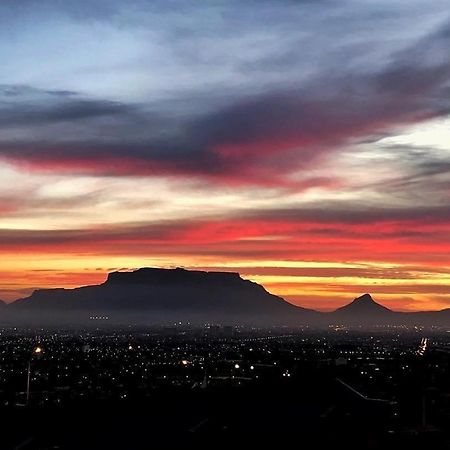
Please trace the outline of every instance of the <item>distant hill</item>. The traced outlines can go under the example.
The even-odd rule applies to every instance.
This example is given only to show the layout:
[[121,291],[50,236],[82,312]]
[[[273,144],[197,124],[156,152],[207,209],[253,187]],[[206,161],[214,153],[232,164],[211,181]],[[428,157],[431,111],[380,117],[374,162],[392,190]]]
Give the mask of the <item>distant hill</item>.
[[339,308],[333,313],[334,316],[342,319],[349,319],[357,321],[366,321],[369,319],[379,320],[381,318],[392,318],[395,314],[393,311],[374,301],[370,294],[365,294],[355,299],[349,304]]
[[53,322],[68,321],[83,321],[92,316],[108,316],[110,321],[119,322],[166,323],[178,321],[229,323],[281,324],[305,322],[319,313],[292,305],[281,298],[267,292],[261,285],[242,279],[238,273],[218,272],[190,271],[178,268],[174,269],[143,268],[132,272],[114,272],[109,274],[104,284],[71,289],[55,289],[37,290],[29,297],[17,300],[8,306],[8,317],[18,320]]
[[374,301],[370,294],[364,294],[345,306],[339,308],[330,314],[332,321],[350,325],[364,325],[368,326],[379,325],[399,325],[450,326],[450,309],[439,311],[407,312],[400,312],[394,311]]

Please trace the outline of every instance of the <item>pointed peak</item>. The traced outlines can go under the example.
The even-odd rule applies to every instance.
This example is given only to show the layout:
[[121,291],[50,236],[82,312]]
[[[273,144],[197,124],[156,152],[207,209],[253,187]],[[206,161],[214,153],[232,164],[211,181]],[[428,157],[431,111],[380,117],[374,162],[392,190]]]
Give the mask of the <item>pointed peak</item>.
[[336,312],[351,312],[368,314],[380,312],[390,312],[392,311],[380,304],[375,301],[370,294],[366,293],[356,298],[350,303],[342,307],[337,309]]
[[371,302],[376,303],[372,297],[369,293],[366,293],[354,299],[355,302],[362,302],[366,303]]

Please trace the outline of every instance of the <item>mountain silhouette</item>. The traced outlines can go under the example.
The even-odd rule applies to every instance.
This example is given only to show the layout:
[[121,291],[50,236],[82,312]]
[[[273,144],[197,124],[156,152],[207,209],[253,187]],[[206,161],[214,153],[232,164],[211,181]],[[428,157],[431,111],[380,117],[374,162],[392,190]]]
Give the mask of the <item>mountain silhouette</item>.
[[371,295],[367,293],[358,297],[348,304],[335,310],[329,315],[334,321],[350,325],[363,325],[367,326],[382,325],[407,325],[430,326],[446,326],[450,325],[450,309],[446,309],[439,311],[398,312],[390,309],[376,302]]
[[393,311],[374,301],[370,294],[365,294],[332,312],[319,312],[293,305],[282,298],[266,291],[262,285],[241,278],[238,273],[197,271],[181,269],[142,268],[131,272],[111,272],[103,284],[69,289],[43,289],[34,291],[31,296],[17,300],[2,307],[1,320],[6,323],[45,324],[94,324],[107,318],[110,324],[129,324],[162,325],[180,321],[201,324],[207,323],[269,325],[307,325],[325,327],[338,323],[357,326],[404,325],[450,326],[450,308],[440,311],[406,312]]
[[8,315],[16,319],[24,317],[32,321],[42,321],[81,320],[94,316],[108,317],[112,321],[127,321],[151,323],[167,323],[176,321],[234,323],[265,323],[269,324],[292,323],[300,323],[318,312],[294,306],[283,299],[267,292],[261,285],[241,278],[238,273],[222,272],[189,271],[181,268],[173,269],[144,268],[131,272],[111,272],[104,284],[70,289],[53,289],[37,290],[29,297],[17,300],[8,306]]
[[369,315],[384,316],[393,314],[393,311],[382,305],[374,301],[370,294],[365,294],[356,298],[349,304],[339,308],[333,313],[337,316],[367,316]]

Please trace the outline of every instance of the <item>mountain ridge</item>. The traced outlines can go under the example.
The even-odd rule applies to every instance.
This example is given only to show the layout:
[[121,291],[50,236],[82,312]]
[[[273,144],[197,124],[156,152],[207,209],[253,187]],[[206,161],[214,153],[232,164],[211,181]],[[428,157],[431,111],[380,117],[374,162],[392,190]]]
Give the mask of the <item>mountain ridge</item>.
[[154,323],[177,321],[254,323],[279,324],[308,324],[325,326],[333,323],[364,324],[375,325],[412,323],[434,325],[450,324],[450,308],[439,311],[402,312],[394,311],[378,303],[367,293],[356,298],[351,302],[331,312],[321,312],[294,305],[268,291],[260,284],[244,279],[236,272],[226,272],[187,270],[182,268],[168,269],[146,267],[131,271],[120,271],[110,272],[102,284],[71,288],[36,289],[30,296],[16,300],[2,308],[2,316],[14,320],[49,321],[84,320],[91,315],[110,315],[118,320],[140,321]]
[[111,272],[103,284],[69,289],[52,289],[36,290],[28,297],[19,299],[8,305],[9,315],[17,318],[27,312],[34,318],[38,317],[55,320],[59,317],[69,316],[73,319],[91,314],[109,315],[136,320],[146,319],[153,322],[171,322],[181,320],[188,320],[197,322],[218,321],[256,323],[262,322],[287,323],[302,319],[306,315],[316,315],[315,311],[297,307],[270,293],[262,286],[251,281],[242,279],[238,273],[222,272],[190,271],[181,268],[173,269],[143,268],[130,272]]

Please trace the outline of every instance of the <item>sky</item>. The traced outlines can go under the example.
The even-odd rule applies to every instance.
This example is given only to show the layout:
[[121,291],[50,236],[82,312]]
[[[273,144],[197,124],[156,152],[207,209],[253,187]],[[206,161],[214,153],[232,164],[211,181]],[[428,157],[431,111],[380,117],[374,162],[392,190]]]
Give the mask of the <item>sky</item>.
[[403,311],[450,308],[450,10],[448,0],[360,0],[356,1],[298,0],[161,1],[129,0],[1,0],[0,9],[0,298],[10,301],[27,295],[37,288],[78,286],[103,282],[108,271],[151,266],[236,271],[297,305],[328,311],[367,291],[386,306]]

